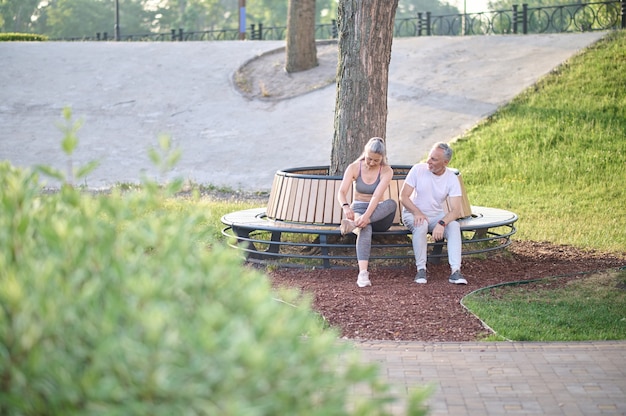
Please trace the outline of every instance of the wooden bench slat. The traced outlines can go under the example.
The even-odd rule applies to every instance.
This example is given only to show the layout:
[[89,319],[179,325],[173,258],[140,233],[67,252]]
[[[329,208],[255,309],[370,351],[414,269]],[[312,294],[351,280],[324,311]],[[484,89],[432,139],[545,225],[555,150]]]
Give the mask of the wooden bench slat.
[[315,222],[315,218],[316,206],[317,200],[316,195],[318,195],[319,182],[318,180],[312,181],[314,180],[310,180],[310,185],[309,189],[310,191],[308,199],[306,201],[307,205],[307,209],[306,222],[311,223]]
[[322,220],[323,224],[336,224],[342,221],[340,217],[338,221],[333,215],[333,210],[334,212],[337,205],[335,202],[335,187],[338,181],[328,181],[326,184],[326,191],[324,205],[324,216]]
[[396,213],[394,219],[394,224],[401,224],[401,206],[399,200],[400,193],[404,180],[402,179],[398,179],[390,181],[389,190],[389,197],[393,199],[397,202],[397,206]]
[[294,189],[295,193],[294,194],[294,201],[299,201],[294,204],[292,217],[293,221],[302,221],[300,217],[301,217],[301,213],[305,205],[303,202],[307,200],[303,198],[303,194],[304,180],[300,180],[296,182]]
[[284,206],[286,202],[283,196],[284,192],[285,183],[287,178],[285,176],[281,176],[281,178],[277,186],[277,191],[281,193],[275,197],[275,201],[274,218],[278,218],[282,217],[283,213],[282,211]]
[[268,217],[272,218],[276,218],[277,214],[277,210],[279,199],[280,201],[281,189],[282,183],[284,176],[280,175],[275,175],[273,181],[269,199],[268,203],[267,212]]
[[299,212],[297,221],[302,222],[306,222],[308,207],[308,203],[311,197],[310,190],[310,179],[306,179],[301,181],[301,185],[299,189],[301,196],[300,212]]
[[323,223],[324,215],[325,199],[326,191],[328,180],[321,180],[317,182],[319,182],[319,186],[318,190],[316,207],[315,211],[314,220],[315,223]]
[[296,178],[290,177],[288,181],[288,187],[287,204],[285,216],[285,220],[290,221],[294,221],[294,211],[296,204],[300,204],[300,200],[297,197],[297,186],[300,181]]
[[[471,207],[464,184],[461,173],[457,171],[457,177],[460,183],[462,193],[461,210],[461,214],[459,218],[464,218],[468,217],[472,215]],[[445,212],[449,212],[451,208],[450,204],[450,200],[448,197],[446,200],[446,204],[444,208]]]

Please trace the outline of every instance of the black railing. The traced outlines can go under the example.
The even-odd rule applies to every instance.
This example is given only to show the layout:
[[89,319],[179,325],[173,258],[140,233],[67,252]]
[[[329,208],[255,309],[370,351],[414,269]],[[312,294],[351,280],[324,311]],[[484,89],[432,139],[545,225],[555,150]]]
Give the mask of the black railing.
[[515,4],[511,10],[504,10],[467,14],[460,14],[433,16],[429,13],[419,14],[416,18],[396,19],[394,36],[447,36],[499,34],[559,33],[572,32],[598,31],[622,28],[626,30],[626,0],[614,0],[601,2],[532,8],[525,4],[521,6]]
[[[394,37],[476,35],[499,34],[561,33],[570,32],[600,31],[616,29],[626,29],[626,0],[611,0],[607,1],[531,8],[527,4],[513,5],[512,9],[468,14],[457,14],[433,16],[430,12],[417,13],[416,17],[395,19]],[[236,40],[239,36],[239,29],[226,29],[195,32],[185,32],[181,29],[165,33],[158,33],[123,35],[119,38],[124,41],[193,41]],[[287,26],[267,27],[260,23],[251,25],[247,35],[249,40],[284,40]],[[335,39],[338,35],[336,20],[331,23],[316,25],[316,39]],[[98,33],[95,38],[73,38],[61,40],[109,40],[107,33]]]
[[[169,32],[163,33],[153,33],[121,35],[119,40],[126,41],[204,41],[235,40],[239,39],[239,29],[226,29],[186,32],[182,29],[173,29]],[[260,23],[251,25],[247,34],[248,39],[253,40],[285,40],[287,26],[265,27]],[[338,35],[336,21],[329,24],[322,24],[316,25],[316,39],[336,39]],[[102,33],[97,33],[95,37],[77,37],[56,39],[54,40],[73,41],[102,41],[113,40],[106,31]]]

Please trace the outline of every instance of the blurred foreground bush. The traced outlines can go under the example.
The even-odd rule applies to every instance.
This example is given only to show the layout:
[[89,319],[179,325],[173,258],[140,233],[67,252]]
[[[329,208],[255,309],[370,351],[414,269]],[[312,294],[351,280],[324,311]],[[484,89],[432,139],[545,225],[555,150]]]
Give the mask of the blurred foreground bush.
[[[162,210],[162,197],[155,187],[126,195],[89,196],[67,185],[52,195],[42,195],[35,175],[0,162],[0,415],[303,415],[385,414],[391,399],[387,385],[378,381],[377,368],[358,363],[332,330],[324,329],[310,309],[310,300],[296,299],[297,293],[273,294],[268,281],[261,273],[243,267],[233,252],[213,243],[208,251],[209,237],[201,215],[177,216]],[[423,414],[417,397],[412,397],[408,414]],[[359,398],[355,385],[367,392]]]

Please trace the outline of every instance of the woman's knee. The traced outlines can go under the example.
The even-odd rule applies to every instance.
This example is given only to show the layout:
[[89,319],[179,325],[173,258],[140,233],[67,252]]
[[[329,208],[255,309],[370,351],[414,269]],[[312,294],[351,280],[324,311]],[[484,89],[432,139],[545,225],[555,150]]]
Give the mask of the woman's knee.
[[383,200],[383,204],[387,205],[391,211],[395,212],[398,206],[396,201],[392,199],[388,199],[384,201]]

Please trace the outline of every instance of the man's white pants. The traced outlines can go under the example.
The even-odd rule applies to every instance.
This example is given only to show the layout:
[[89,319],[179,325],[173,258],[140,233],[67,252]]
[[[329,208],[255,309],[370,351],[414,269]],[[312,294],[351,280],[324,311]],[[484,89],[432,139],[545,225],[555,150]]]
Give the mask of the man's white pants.
[[[433,230],[437,224],[445,215],[444,213],[436,217],[428,218],[428,224],[424,223],[417,226],[414,225],[414,215],[406,209],[402,209],[402,219],[403,223],[412,233],[412,242],[417,269],[426,269],[427,255],[427,234]],[[444,229],[444,237],[447,243],[448,261],[452,272],[460,270],[461,266],[461,237],[460,224],[456,221],[451,221]]]

